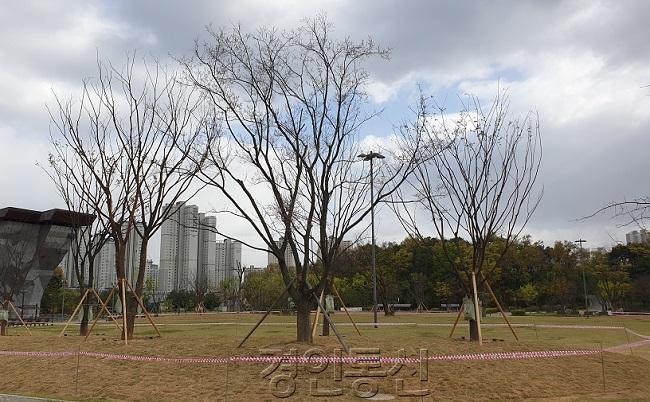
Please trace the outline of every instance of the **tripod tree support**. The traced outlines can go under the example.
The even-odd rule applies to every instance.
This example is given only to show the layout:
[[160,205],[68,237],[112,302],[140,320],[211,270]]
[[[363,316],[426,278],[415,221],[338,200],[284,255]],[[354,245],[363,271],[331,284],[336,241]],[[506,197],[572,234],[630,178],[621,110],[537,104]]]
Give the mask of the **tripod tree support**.
[[478,293],[476,279],[476,273],[472,270],[472,277],[473,297],[475,316],[477,326],[478,336],[479,345],[482,345],[483,341],[482,339],[481,320],[481,312],[480,305],[478,299]]
[[122,328],[122,337],[123,335],[125,345],[128,345],[128,340],[127,317],[127,311],[126,292],[126,288],[125,284],[126,280],[125,278],[120,278],[120,285],[122,308],[122,319],[123,323]]
[[351,316],[343,300],[334,284],[333,280],[331,286],[331,287],[341,304],[341,305],[350,321],[354,327],[359,336],[363,336],[360,331],[355,322]]
[[275,300],[256,324],[249,332],[239,344],[236,348],[241,348],[242,346],[247,340],[255,331],[268,316],[276,305],[284,298],[293,284],[293,280],[287,286],[279,297]]
[[453,325],[451,331],[449,335],[449,338],[452,338],[461,315],[462,314],[464,309],[464,305],[460,303],[460,307],[457,316]]
[[118,330],[122,330],[119,324],[115,318],[107,308],[108,302],[104,303],[99,295],[94,288],[91,290],[100,303],[101,309],[100,307],[100,311],[105,311],[107,314],[115,324],[118,329]]
[[503,318],[506,322],[516,340],[519,341],[518,337],[510,323],[502,308],[489,283],[481,271],[481,275],[488,290],[496,304]]
[[343,347],[344,351],[349,354],[349,348],[345,341],[332,321],[329,316],[329,315],[321,302],[316,295],[312,293],[313,296],[317,302],[320,309],[321,309],[324,319],[329,323],[333,330],[337,338]]
[[[314,338],[316,334],[317,326],[319,322],[321,310],[318,306],[316,310],[316,314],[312,327],[311,335],[313,339]],[[323,303],[324,293],[324,289],[323,289],[320,295],[320,296],[319,300],[321,305]]]
[[71,315],[69,319],[64,326],[64,327],[59,335],[59,338],[63,336],[67,328],[77,314],[87,297],[90,291],[89,287],[85,292],[80,300],[80,301]]
[[[113,315],[108,311],[107,306],[109,301],[108,297],[106,303],[103,302],[100,296],[94,288],[88,288],[86,292],[81,299],[73,313],[70,318],[66,323],[63,329],[59,335],[59,338],[63,336],[67,328],[76,315],[78,311],[84,302],[89,296],[91,294],[95,296],[99,303],[100,308],[97,314],[101,314],[105,311],[108,316],[116,326],[121,333],[122,329],[117,321]],[[86,339],[94,327],[94,324],[87,333]],[[112,295],[115,288],[114,287],[109,296]]]
[[[112,299],[116,289],[117,285],[114,285],[107,298],[105,303],[100,301],[102,306],[86,335],[84,341],[86,341],[92,332],[96,324],[101,317],[103,312],[106,311],[109,316],[113,316],[106,307]],[[112,319],[116,324],[121,333],[122,329],[114,318]]]
[[21,323],[23,327],[27,330],[28,334],[31,336],[32,334],[30,330],[22,318],[20,314],[18,314],[17,310],[13,304],[10,300],[5,300],[3,304],[6,306],[7,305],[9,305],[12,309],[15,314]]
[[128,281],[125,280],[125,281],[129,288],[132,292],[136,300],[144,313],[146,317],[154,328],[158,336],[158,337],[162,338],[162,336],[159,330],[148,312],[143,303],[141,299],[136,293]]

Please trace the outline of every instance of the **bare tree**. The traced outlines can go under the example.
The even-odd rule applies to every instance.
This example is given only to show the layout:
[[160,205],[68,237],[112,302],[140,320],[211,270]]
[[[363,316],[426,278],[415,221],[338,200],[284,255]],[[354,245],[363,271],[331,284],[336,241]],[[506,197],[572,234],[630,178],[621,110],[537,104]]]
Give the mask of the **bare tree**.
[[207,277],[199,272],[191,282],[191,289],[194,294],[195,300],[195,312],[201,314],[205,312],[205,302],[206,296],[210,290]]
[[[262,241],[263,247],[242,242],[251,248],[271,252],[277,259],[282,277],[297,308],[297,337],[299,341],[311,342],[310,311],[315,304],[314,294],[323,290],[343,239],[353,229],[364,224],[371,207],[384,199],[407,169],[400,162],[397,169],[388,173],[388,161],[377,173],[377,190],[372,200],[368,195],[371,184],[367,172],[357,158],[359,130],[374,114],[365,112],[367,74],[361,65],[371,57],[387,57],[387,52],[371,41],[335,40],[332,28],[323,17],[306,21],[298,30],[286,31],[263,28],[252,34],[243,32],[240,27],[218,31],[211,30],[211,42],[196,47],[194,59],[184,61],[189,80],[202,90],[220,114],[224,136],[221,147],[209,149],[212,168],[203,175],[205,182],[222,192],[230,205],[225,212],[248,224]],[[309,282],[313,277],[316,250],[321,250],[323,265],[314,284]],[[293,263],[289,264],[285,256],[288,249]]]
[[[421,97],[417,110],[416,121],[408,129],[426,139],[426,145],[419,147],[421,160],[410,180],[409,192],[401,192],[401,204],[395,204],[395,210],[408,233],[419,238],[427,237],[419,220],[425,217],[433,224],[426,227],[426,231],[435,231],[441,241],[445,255],[457,274],[467,293],[473,296],[475,311],[479,312],[476,279],[481,283],[490,276],[493,265],[488,267],[487,260],[488,248],[495,247],[498,236],[503,240],[498,241],[497,260],[501,258],[526,225],[541,200],[542,192],[535,194],[535,185],[541,162],[541,139],[536,115],[530,113],[522,119],[511,117],[508,110],[510,100],[501,92],[486,110],[475,98],[471,97],[458,118],[450,121],[444,114],[444,109],[439,107],[432,114],[430,98]],[[470,320],[470,338],[479,341],[479,329],[476,320]],[[469,256],[463,248],[462,236],[470,240]]]
[[[89,199],[96,215],[105,221],[116,248],[116,273],[121,292],[128,274],[135,279],[135,293],[140,297],[143,291],[148,242],[171,213],[175,202],[184,196],[190,197],[201,188],[191,184],[205,157],[196,153],[194,143],[210,144],[213,128],[209,122],[208,113],[200,108],[200,99],[192,89],[179,83],[174,72],[162,67],[159,63],[135,63],[135,57],[129,57],[124,68],[118,69],[109,64],[98,62],[98,78],[85,81],[79,105],[74,109],[71,102],[64,103],[57,99],[56,113],[51,112],[53,125],[60,136],[53,141],[58,163],[64,166],[84,196]],[[127,273],[125,259],[129,238],[138,234],[142,240],[137,273]],[[79,184],[80,170],[86,170],[103,195],[98,199],[93,199],[93,192]],[[132,337],[137,304],[133,298],[128,298],[126,332],[123,337]]]
[[[75,166],[80,161],[73,161],[66,153],[67,147],[55,147],[56,154],[50,154],[49,163],[44,169],[54,184],[60,196],[65,203],[68,210],[90,214],[95,214],[95,205],[102,205],[104,201],[104,194],[88,171],[81,166]],[[95,219],[91,225],[85,226],[79,225],[75,235],[71,241],[70,254],[81,297],[85,294],[87,289],[95,287],[95,261],[105,244],[108,237],[108,229],[105,221],[100,215],[100,219]],[[83,306],[79,332],[81,336],[85,336],[88,330],[89,312],[89,306],[94,296],[89,294]],[[66,159],[68,163],[59,163]]]

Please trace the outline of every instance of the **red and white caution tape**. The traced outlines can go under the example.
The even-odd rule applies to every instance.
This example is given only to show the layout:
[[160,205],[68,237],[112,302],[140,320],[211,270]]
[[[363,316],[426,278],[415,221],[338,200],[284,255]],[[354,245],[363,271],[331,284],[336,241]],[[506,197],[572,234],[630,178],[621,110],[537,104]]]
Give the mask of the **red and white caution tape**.
[[[337,363],[350,364],[368,362],[414,364],[421,362],[419,358],[413,357],[361,357],[347,356],[343,357],[333,356],[312,356],[308,357],[300,356],[243,356],[221,357],[200,357],[188,358],[132,355],[97,352],[71,352],[65,351],[59,352],[0,351],[0,356],[17,357],[56,358],[75,357],[79,356],[111,360],[143,362],[158,362],[182,364],[217,364],[240,363],[289,363],[304,364]],[[442,355],[428,356],[429,361],[479,361],[512,360],[580,356],[586,356],[599,353],[599,350],[559,350],[553,351],[496,352],[489,353]]]

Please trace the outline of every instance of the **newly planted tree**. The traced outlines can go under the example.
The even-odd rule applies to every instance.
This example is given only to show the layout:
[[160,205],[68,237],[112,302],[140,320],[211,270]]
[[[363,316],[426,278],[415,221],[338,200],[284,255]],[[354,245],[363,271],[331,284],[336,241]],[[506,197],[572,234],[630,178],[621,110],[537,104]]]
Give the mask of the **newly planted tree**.
[[[66,178],[106,226],[108,234],[114,241],[116,252],[116,271],[120,297],[127,293],[125,281],[130,280],[138,297],[143,294],[148,244],[151,238],[173,212],[176,201],[190,197],[201,188],[192,184],[197,173],[203,166],[205,158],[194,145],[198,143],[209,145],[215,132],[207,113],[201,108],[201,99],[192,89],[179,83],[174,72],[162,67],[157,63],[135,63],[135,58],[129,58],[125,66],[119,69],[110,64],[98,63],[97,78],[85,82],[78,102],[62,102],[57,98],[56,108],[51,112],[55,133],[53,137],[54,152],[50,161],[66,174]],[[140,258],[132,272],[128,272],[125,259],[129,240],[133,236],[141,237]],[[128,298],[126,331],[123,338],[132,337],[137,306],[135,298]],[[99,197],[94,191],[99,188]]]
[[[349,39],[337,40],[332,28],[324,18],[316,18],[289,32],[263,28],[253,33],[244,33],[240,27],[211,32],[211,42],[196,48],[194,59],[184,61],[189,81],[201,89],[222,120],[223,140],[219,147],[210,148],[209,157],[213,167],[204,171],[203,180],[222,194],[228,202],[227,213],[248,224],[261,240],[262,246],[247,245],[271,253],[277,258],[280,272],[297,309],[297,339],[311,342],[310,314],[315,298],[325,286],[341,249],[342,241],[354,228],[365,226],[371,207],[386,198],[399,184],[408,172],[413,159],[388,158],[377,170],[374,197],[369,197],[371,183],[367,172],[358,158],[360,129],[374,114],[365,112],[367,75],[362,66],[369,58],[384,57],[388,54],[371,40],[356,42]],[[314,270],[317,258],[322,269]]]
[[[401,193],[403,203],[394,207],[403,225],[412,236],[423,238],[430,232],[436,232],[448,261],[452,265],[467,293],[472,296],[475,311],[479,311],[478,286],[499,264],[487,264],[489,253],[497,254],[494,260],[498,262],[529,221],[541,198],[535,187],[541,160],[541,139],[536,115],[530,113],[521,119],[510,116],[507,96],[500,94],[486,109],[473,97],[456,119],[446,118],[443,108],[432,108],[430,99],[421,97],[415,121],[408,129],[427,139],[425,147],[419,144],[404,151],[417,153],[421,161],[409,181],[410,189]],[[470,320],[470,335],[472,340],[481,340],[477,319]],[[465,238],[469,241],[470,250],[462,251],[463,241],[446,241]],[[426,227],[422,221],[430,222]]]

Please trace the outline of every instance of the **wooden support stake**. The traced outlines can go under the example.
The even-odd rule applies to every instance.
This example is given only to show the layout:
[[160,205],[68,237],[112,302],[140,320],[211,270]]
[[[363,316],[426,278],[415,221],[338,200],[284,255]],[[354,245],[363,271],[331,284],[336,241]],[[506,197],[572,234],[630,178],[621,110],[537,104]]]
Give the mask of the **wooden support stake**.
[[[114,285],[106,300],[105,304],[103,304],[103,308],[99,311],[86,335],[86,336],[83,341],[87,341],[87,340],[95,326],[101,317],[101,315],[104,310],[108,313],[110,314],[107,309],[104,308],[109,304],[112,299],[117,286],[118,285]],[[122,332],[122,329],[118,324],[118,330],[119,328]]]
[[98,314],[102,311],[106,311],[106,312],[109,317],[115,324],[120,331],[122,330],[114,316],[113,316],[107,308],[107,306],[108,300],[106,304],[102,301],[102,300],[100,296],[93,287],[92,291],[99,302],[101,307],[99,311],[98,310]]
[[472,282],[474,297],[474,302],[475,318],[477,325],[478,337],[479,345],[482,345],[483,341],[482,340],[481,317],[481,311],[479,302],[478,297],[478,291],[476,281],[476,275],[474,271],[472,271]]
[[481,275],[488,290],[496,304],[503,318],[506,322],[512,333],[517,341],[519,340],[518,337],[510,323],[502,308],[489,283],[481,271]]
[[[316,314],[312,327],[311,335],[313,339],[314,338],[317,330],[317,326],[318,324],[321,311],[320,307],[317,307],[316,312]],[[319,299],[320,301],[319,305],[323,303],[324,293],[324,288],[322,291]],[[325,321],[324,324],[325,326]]]
[[332,288],[334,292],[339,300],[347,316],[357,332],[359,336],[363,336],[362,335],[355,322],[352,318],[344,302],[332,280]]
[[605,371],[604,358],[603,349],[603,345],[601,340],[600,345],[600,353],[601,359],[602,373],[603,387],[603,391],[606,392],[606,388]]
[[122,277],[120,280],[121,284],[122,306],[123,324],[122,329],[122,333],[124,337],[124,341],[125,345],[128,345],[128,340],[127,317],[127,310],[126,289],[125,285],[126,279]]
[[22,324],[22,326],[24,326],[30,336],[32,335],[31,331],[30,330],[23,320],[20,314],[19,315],[15,307],[11,301],[7,299],[6,304],[7,302],[14,312]]
[[286,295],[293,284],[293,280],[285,289],[281,295],[275,300],[265,313],[256,324],[249,332],[236,348],[241,348],[242,346],[267,317],[280,300]]
[[127,283],[132,292],[133,292],[134,296],[142,309],[145,315],[154,328],[158,335],[158,337],[162,338],[161,334],[159,330],[150,316],[142,301],[128,281],[127,282]]
[[338,339],[345,351],[345,352],[349,354],[349,348],[348,346],[339,332],[337,328],[332,321],[329,316],[326,310],[319,299],[317,298],[315,294],[311,293],[316,300],[322,312],[325,321],[326,319],[328,323],[329,323]]
[[628,331],[627,327],[624,327],[624,331],[626,336],[627,342],[630,352],[631,355],[633,355],[633,351],[632,348]]
[[452,338],[461,315],[464,309],[464,305],[462,304],[461,304],[456,318],[451,330],[450,335],[449,333],[449,338]]
[[66,323],[63,329],[59,335],[59,338],[63,336],[67,328],[74,318],[83,304],[88,295],[89,291],[90,293],[90,288],[88,288],[83,295],[79,302],[74,311],[67,322]]

